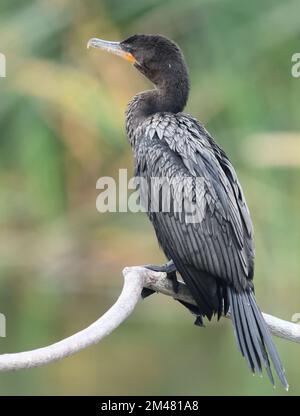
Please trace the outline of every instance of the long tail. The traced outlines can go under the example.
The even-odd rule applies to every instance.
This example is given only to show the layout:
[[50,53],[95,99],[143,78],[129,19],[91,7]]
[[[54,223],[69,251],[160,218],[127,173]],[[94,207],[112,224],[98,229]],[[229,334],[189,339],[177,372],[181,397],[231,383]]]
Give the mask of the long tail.
[[268,328],[257,304],[253,293],[251,290],[244,292],[238,293],[232,288],[228,286],[228,295],[235,335],[240,351],[245,358],[252,372],[262,374],[262,367],[264,366],[273,385],[275,385],[270,365],[269,356],[280,381],[287,391],[289,386],[285,376],[285,372],[275,346],[273,342]]

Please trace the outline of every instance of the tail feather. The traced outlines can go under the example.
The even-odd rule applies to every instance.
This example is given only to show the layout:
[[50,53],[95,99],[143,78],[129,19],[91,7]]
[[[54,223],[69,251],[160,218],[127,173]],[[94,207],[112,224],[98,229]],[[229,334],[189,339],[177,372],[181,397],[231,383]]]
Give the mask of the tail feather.
[[253,365],[252,369],[253,373],[258,372],[260,375],[262,372],[261,360],[262,358],[257,351],[260,351],[260,348],[256,348],[255,343],[255,335],[253,329],[251,332],[251,325],[249,325],[249,321],[247,318],[247,314],[245,313],[244,304],[241,302],[237,303],[238,309],[239,314],[242,328],[244,339],[248,354],[251,357]]
[[254,368],[252,360],[248,353],[244,339],[244,337],[239,313],[238,312],[237,300],[236,296],[233,296],[233,294],[229,289],[228,293],[229,297],[229,301],[231,306],[232,311],[236,311],[232,314],[232,318],[234,326],[234,331],[240,351],[242,354],[246,359],[248,365],[251,371],[254,372]]
[[[263,339],[261,332],[257,327],[256,321],[251,312],[247,314],[247,308],[250,308],[249,302],[245,293],[241,294],[244,299],[243,306],[245,314],[248,318],[247,322],[249,331],[251,334],[251,339],[254,344],[255,351],[258,356],[258,360],[260,367],[260,374],[262,371],[260,363],[263,362],[264,367],[265,367],[272,384],[274,385],[274,380],[270,365],[270,363],[266,349],[264,344],[261,340]],[[261,352],[261,355],[258,353]]]
[[275,346],[273,342],[268,328],[257,304],[253,293],[251,290],[241,293],[236,292],[233,288],[228,287],[228,297],[230,305],[235,336],[240,350],[252,372],[261,374],[264,366],[273,385],[274,381],[271,368],[270,359],[273,364],[275,370],[283,386],[288,390],[288,384],[283,367]]
[[285,371],[282,364],[281,360],[274,344],[268,328],[260,310],[257,304],[254,296],[252,292],[249,293],[250,303],[254,311],[255,309],[255,318],[260,330],[263,335],[263,340],[269,353],[273,363],[276,372],[280,380],[284,387],[288,390],[289,386],[285,375]]

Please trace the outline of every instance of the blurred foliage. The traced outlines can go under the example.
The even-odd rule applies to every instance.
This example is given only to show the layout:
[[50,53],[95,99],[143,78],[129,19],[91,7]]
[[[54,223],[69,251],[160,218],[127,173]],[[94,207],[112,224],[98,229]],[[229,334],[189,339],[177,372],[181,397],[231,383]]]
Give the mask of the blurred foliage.
[[[143,214],[98,214],[95,207],[97,179],[102,175],[117,177],[119,168],[128,168],[132,173],[132,156],[124,134],[124,112],[126,104],[135,93],[149,87],[149,83],[128,64],[113,56],[86,49],[86,42],[92,36],[118,41],[134,33],[162,33],[178,42],[184,51],[190,70],[192,89],[187,111],[202,120],[229,155],[236,167],[250,207],[256,230],[256,291],[261,308],[288,320],[299,310],[300,276],[299,248],[300,244],[300,172],[297,166],[286,163],[269,164],[275,151],[282,133],[281,147],[283,156],[300,150],[300,80],[291,77],[291,56],[300,49],[299,0],[257,0],[243,2],[236,0],[126,0],[23,0],[0,0],[0,51],[7,56],[7,79],[0,79],[1,96],[0,103],[0,311],[7,316],[7,338],[0,339],[0,352],[19,351],[51,343],[84,327],[109,307],[122,288],[121,268],[127,265],[163,262],[150,225]],[[230,321],[212,322],[204,329],[194,328],[192,317],[175,302],[162,296],[154,296],[138,306],[132,317],[102,343],[62,362],[43,368],[0,375],[0,394],[171,394],[275,395],[287,394],[279,387],[274,391],[266,378],[252,377],[236,347]],[[300,394],[299,370],[299,346],[276,340],[291,386],[289,395]],[[287,133],[293,133],[294,145],[289,147],[283,139]],[[268,134],[268,146],[261,146],[261,133]]]

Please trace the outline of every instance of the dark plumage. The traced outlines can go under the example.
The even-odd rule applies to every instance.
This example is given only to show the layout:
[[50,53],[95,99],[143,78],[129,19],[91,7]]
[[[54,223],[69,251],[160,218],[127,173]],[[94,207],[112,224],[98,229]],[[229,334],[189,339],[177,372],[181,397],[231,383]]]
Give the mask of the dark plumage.
[[[134,62],[134,66],[155,85],[155,89],[138,94],[129,104],[127,111],[126,128],[129,141],[133,150],[136,176],[145,178],[148,183],[152,177],[164,178],[171,186],[171,209],[166,212],[162,209],[154,213],[149,209],[150,205],[157,196],[149,193],[149,189],[143,185],[141,189],[141,197],[155,230],[160,245],[166,256],[172,263],[190,290],[197,304],[197,308],[185,304],[197,317],[197,324],[202,324],[202,317],[206,317],[210,320],[215,313],[219,316],[227,313],[229,306],[238,345],[252,372],[260,372],[264,366],[273,384],[269,358],[273,363],[276,372],[284,387],[288,387],[283,368],[267,327],[255,300],[253,284],[254,264],[253,229],[249,211],[235,171],[227,156],[202,125],[194,118],[182,112],[188,99],[189,87],[188,71],[182,53],[177,45],[163,36],[151,35],[135,35],[118,44],[118,54]],[[186,211],[178,212],[172,208],[177,198],[181,198],[178,187],[185,180],[189,181],[189,190],[182,200],[196,201],[199,212],[198,222],[187,221]],[[201,177],[200,200],[196,181]],[[160,191],[159,198],[164,197]]]

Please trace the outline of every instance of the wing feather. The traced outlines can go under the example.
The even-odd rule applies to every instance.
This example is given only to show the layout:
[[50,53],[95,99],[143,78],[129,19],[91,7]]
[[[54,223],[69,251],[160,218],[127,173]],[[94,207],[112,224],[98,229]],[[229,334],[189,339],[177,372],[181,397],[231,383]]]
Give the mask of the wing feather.
[[[139,141],[141,145],[137,145],[135,149],[136,173],[147,178],[156,177],[164,177],[171,181],[178,177],[177,181],[171,191],[171,197],[173,201],[180,200],[181,196],[178,191],[180,184],[184,178],[189,178],[193,181],[188,189],[189,197],[195,200],[201,209],[196,223],[187,221],[186,213],[180,214],[173,212],[161,212],[149,213],[149,217],[153,223],[159,242],[168,257],[172,259],[180,265],[182,277],[187,280],[195,293],[200,290],[203,296],[206,290],[199,281],[201,273],[232,285],[238,290],[244,289],[253,275],[253,268],[254,256],[252,223],[243,193],[234,169],[226,155],[217,145],[201,124],[191,117],[180,114],[157,114],[150,118],[141,130]],[[201,200],[197,201],[196,188],[196,181],[199,177],[204,181],[201,190]],[[210,292],[215,292],[213,285],[209,288]],[[183,196],[184,203],[187,197]],[[156,197],[151,194],[151,199]]]

